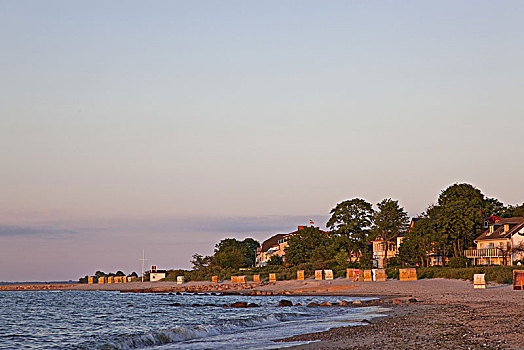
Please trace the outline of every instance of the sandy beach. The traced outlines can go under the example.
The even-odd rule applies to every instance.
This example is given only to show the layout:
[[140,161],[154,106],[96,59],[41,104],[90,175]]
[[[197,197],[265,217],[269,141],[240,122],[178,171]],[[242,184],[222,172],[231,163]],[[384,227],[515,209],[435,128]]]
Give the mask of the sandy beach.
[[[312,340],[321,341],[294,348],[299,349],[484,349],[524,349],[524,333],[521,328],[524,323],[524,292],[512,290],[512,286],[490,285],[484,290],[480,289],[474,290],[471,282],[458,280],[432,279],[413,282],[390,281],[382,283],[373,283],[361,284],[352,289],[351,295],[398,295],[398,299],[384,299],[384,305],[392,305],[388,317],[373,320],[369,325],[337,328],[324,332],[293,337],[285,340]],[[407,302],[415,298],[418,302]]]
[[[524,349],[524,333],[521,328],[524,323],[524,291],[514,291],[510,285],[488,284],[487,289],[474,289],[470,281],[440,279],[428,279],[410,282],[401,282],[397,280],[390,280],[386,282],[363,282],[353,283],[341,278],[331,281],[287,281],[239,284],[223,283],[214,285],[206,282],[190,282],[180,286],[173,282],[153,282],[120,284],[88,285],[68,285],[50,286],[51,289],[70,290],[99,290],[129,292],[174,292],[178,291],[236,293],[255,295],[282,295],[284,300],[286,295],[334,295],[345,296],[380,297],[379,301],[352,306],[380,305],[389,309],[387,317],[375,319],[367,325],[352,327],[341,327],[318,333],[306,334],[276,341],[306,340],[315,342],[294,348],[301,349],[411,349],[429,348],[446,349]],[[13,290],[14,286],[2,286],[1,290],[9,289]],[[37,285],[33,288],[50,289],[47,286]]]

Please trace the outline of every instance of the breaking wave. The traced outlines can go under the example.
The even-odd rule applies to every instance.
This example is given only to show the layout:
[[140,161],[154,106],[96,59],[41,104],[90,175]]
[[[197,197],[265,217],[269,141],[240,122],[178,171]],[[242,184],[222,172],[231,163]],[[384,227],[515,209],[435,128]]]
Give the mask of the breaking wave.
[[[281,314],[270,314],[263,316],[257,316],[225,321],[220,324],[210,325],[184,326],[179,326],[169,329],[145,333],[143,334],[119,335],[112,340],[107,341],[97,347],[101,349],[132,349],[148,347],[204,338],[217,335],[230,334],[250,328],[272,325],[283,322],[293,321],[301,318],[305,314],[297,313],[283,313]],[[80,348],[92,348],[92,345],[85,345]]]

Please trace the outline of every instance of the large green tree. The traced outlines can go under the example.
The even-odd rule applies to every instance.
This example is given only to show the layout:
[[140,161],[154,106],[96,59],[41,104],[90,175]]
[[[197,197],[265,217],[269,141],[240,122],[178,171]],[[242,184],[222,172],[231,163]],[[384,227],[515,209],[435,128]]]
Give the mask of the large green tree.
[[246,247],[246,252],[244,256],[244,262],[246,266],[250,267],[255,265],[255,261],[257,248],[261,247],[259,242],[252,238],[247,238],[240,242]]
[[389,198],[383,200],[377,204],[378,210],[374,214],[373,218],[374,226],[372,230],[373,234],[376,238],[381,238],[384,242],[384,267],[387,267],[388,251],[391,249],[392,245],[396,245],[396,238],[400,235],[406,232],[409,224],[409,217],[403,208],[399,205],[398,201]]
[[255,262],[256,250],[260,245],[259,242],[251,238],[247,238],[242,241],[232,238],[226,238],[216,244],[214,254],[212,257],[203,257],[198,254],[193,255],[192,263],[194,268],[198,270],[208,266],[223,268],[231,268],[235,269],[249,267],[253,266]]
[[428,218],[420,218],[414,225],[405,236],[399,248],[399,257],[400,261],[410,264],[420,263],[421,266],[429,266],[429,256],[433,251],[438,252],[439,250],[439,238],[432,221]]
[[368,240],[374,212],[371,204],[364,200],[359,198],[354,198],[337,204],[330,212],[331,216],[326,226],[331,230],[333,234],[346,237],[350,250],[358,255],[365,251]]
[[465,249],[472,245],[475,238],[481,233],[483,226],[483,217],[482,213],[488,211],[489,204],[485,201],[484,196],[480,190],[469,184],[464,183],[460,184],[455,184],[442,191],[436,205],[427,210],[430,218],[434,219],[434,223],[437,231],[443,239],[447,241],[453,256],[462,256]]
[[318,261],[323,261],[333,259],[333,255],[330,249],[331,243],[330,236],[316,227],[307,227],[300,230],[294,235],[287,240],[288,245],[285,249],[285,257],[286,263],[293,265],[304,263],[310,263]]
[[215,252],[213,258],[213,264],[218,266],[222,268],[230,268],[237,269],[243,267],[247,267],[245,263],[245,257],[247,254],[247,250],[246,246],[239,241],[235,239],[231,238],[227,238],[220,241],[215,247]]

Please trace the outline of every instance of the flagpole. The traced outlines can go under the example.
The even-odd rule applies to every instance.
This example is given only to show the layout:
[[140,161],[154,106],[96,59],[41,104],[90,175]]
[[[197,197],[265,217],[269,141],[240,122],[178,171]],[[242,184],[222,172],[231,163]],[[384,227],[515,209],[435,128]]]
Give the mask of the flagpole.
[[145,266],[145,260],[149,260],[147,259],[145,259],[145,249],[143,249],[143,252],[142,259],[138,259],[142,261],[142,275],[141,280],[143,284],[144,281],[144,274],[145,270],[144,272]]

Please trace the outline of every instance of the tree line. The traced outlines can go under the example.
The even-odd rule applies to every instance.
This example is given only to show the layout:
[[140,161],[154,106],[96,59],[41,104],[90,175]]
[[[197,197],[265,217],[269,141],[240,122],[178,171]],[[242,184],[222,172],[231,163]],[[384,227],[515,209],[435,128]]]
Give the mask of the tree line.
[[[341,270],[350,267],[368,268],[372,266],[373,260],[371,242],[380,237],[383,241],[385,252],[384,264],[428,266],[430,253],[450,258],[450,264],[464,265],[467,261],[463,254],[465,250],[473,246],[473,240],[483,232],[484,217],[494,215],[500,217],[524,216],[524,204],[516,206],[505,205],[497,199],[487,197],[477,188],[469,183],[452,184],[441,192],[436,203],[429,206],[419,217],[412,228],[409,227],[410,219],[407,213],[397,200],[385,198],[374,206],[362,198],[354,198],[338,203],[330,212],[330,217],[326,225],[330,231],[325,232],[316,227],[307,227],[299,231],[288,239],[285,251],[285,264],[280,257],[273,257],[267,265],[273,266],[277,265],[296,266],[303,264],[325,262],[335,269]],[[261,244],[250,237],[242,241],[230,238],[226,238],[217,244],[213,255],[204,257],[198,254],[192,255],[193,270],[208,274],[227,269],[249,268],[254,266],[256,250]],[[404,236],[396,257],[388,256],[397,237]]]

